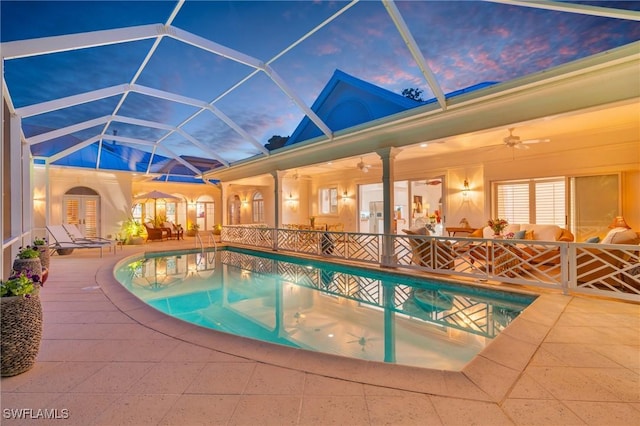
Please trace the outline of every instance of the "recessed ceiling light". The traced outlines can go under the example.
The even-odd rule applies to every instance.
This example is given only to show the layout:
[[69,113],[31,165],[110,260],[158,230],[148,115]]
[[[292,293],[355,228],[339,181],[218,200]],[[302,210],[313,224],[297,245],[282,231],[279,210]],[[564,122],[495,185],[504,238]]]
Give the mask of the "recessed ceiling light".
[[420,145],[421,148],[425,148],[429,145],[427,143],[423,143],[421,144]]

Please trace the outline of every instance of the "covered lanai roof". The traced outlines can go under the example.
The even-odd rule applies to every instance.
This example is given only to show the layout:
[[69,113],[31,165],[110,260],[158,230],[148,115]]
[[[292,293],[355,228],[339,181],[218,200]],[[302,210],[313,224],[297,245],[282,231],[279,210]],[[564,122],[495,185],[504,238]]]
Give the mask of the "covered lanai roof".
[[228,169],[247,160],[274,156],[265,146],[272,136],[293,136],[290,146],[309,139],[295,129],[304,123],[310,138],[329,140],[345,125],[321,118],[313,104],[322,100],[338,69],[342,78],[365,82],[399,96],[404,89],[416,88],[441,110],[446,110],[451,99],[466,89],[487,82],[507,82],[640,40],[640,2],[548,2],[500,1],[449,2],[425,1],[353,1],[349,2],[197,1],[52,1],[32,2],[3,0],[0,5],[3,70],[3,93],[11,111],[20,117],[24,138],[37,162],[63,166],[143,172],[160,179],[192,181],[206,172]]

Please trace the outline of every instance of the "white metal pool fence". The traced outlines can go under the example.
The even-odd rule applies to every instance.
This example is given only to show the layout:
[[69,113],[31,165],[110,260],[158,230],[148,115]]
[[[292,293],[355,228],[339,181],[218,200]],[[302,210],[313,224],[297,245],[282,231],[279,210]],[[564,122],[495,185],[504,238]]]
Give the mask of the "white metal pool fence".
[[392,268],[414,269],[431,273],[470,277],[480,281],[494,281],[531,286],[560,289],[565,295],[569,292],[604,296],[640,302],[640,247],[635,245],[575,243],[506,239],[489,239],[458,237],[401,235],[388,235],[361,233],[269,228],[264,226],[237,225],[223,227],[221,237],[223,242],[279,251],[341,259]]

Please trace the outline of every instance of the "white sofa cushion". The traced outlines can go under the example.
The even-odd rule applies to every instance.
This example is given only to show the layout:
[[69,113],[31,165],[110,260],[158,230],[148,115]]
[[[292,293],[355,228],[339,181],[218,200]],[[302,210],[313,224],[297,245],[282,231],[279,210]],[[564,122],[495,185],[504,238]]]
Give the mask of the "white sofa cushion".
[[[508,224],[506,228],[502,231],[502,235],[504,235],[508,234],[512,232],[514,233],[520,230],[522,225],[518,224]],[[483,238],[487,238],[488,239],[493,238],[494,234],[494,231],[488,226],[487,226],[483,228]]]
[[559,226],[555,225],[547,225],[527,224],[522,225],[522,229],[529,231],[533,230],[533,234],[534,240],[543,241],[557,241],[562,234],[562,230]]
[[[562,230],[559,226],[555,225],[522,224],[510,224],[503,230],[502,234],[505,235],[512,232],[515,233],[522,230],[529,231],[533,231],[533,240],[544,241],[558,241],[562,234]],[[483,228],[483,238],[493,238],[494,233],[490,227],[487,226]]]
[[609,231],[605,237],[601,242],[603,244],[634,244],[637,239],[637,234],[631,229],[621,227],[617,228],[614,228]]

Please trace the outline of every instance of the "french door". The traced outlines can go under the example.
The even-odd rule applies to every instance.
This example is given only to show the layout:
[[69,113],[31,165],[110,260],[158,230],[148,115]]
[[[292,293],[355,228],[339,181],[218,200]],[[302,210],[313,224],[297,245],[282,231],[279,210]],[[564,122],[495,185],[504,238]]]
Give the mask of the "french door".
[[85,236],[90,237],[99,237],[99,231],[100,219],[99,215],[100,207],[100,197],[91,195],[65,195],[63,198],[63,219],[64,223],[77,225]]

